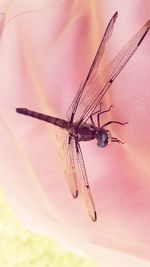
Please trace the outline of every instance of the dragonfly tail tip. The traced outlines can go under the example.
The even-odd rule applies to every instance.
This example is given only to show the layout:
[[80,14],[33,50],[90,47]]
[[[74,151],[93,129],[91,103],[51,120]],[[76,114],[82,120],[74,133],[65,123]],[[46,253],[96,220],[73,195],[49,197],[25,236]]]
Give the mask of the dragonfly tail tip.
[[28,109],[22,108],[16,108],[16,112],[19,113],[23,113]]

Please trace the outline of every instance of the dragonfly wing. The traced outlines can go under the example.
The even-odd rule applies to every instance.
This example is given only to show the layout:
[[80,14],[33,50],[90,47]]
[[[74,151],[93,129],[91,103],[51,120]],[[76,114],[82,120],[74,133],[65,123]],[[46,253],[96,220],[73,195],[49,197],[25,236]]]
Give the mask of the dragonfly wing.
[[116,12],[111,19],[106,29],[103,37],[96,54],[89,71],[87,76],[84,82],[82,82],[74,99],[69,108],[67,113],[67,117],[69,121],[72,119],[73,119],[75,113],[78,107],[78,104],[81,98],[83,92],[87,84],[89,84],[94,78],[96,74],[102,58],[105,48],[106,44],[110,37],[112,33],[116,19],[118,15],[118,12]]
[[83,124],[87,121],[98,105],[102,100],[102,99],[115,79],[130,59],[142,42],[148,31],[150,27],[150,21],[149,19],[146,23],[136,34],[121,50],[114,59],[105,69],[102,73],[100,78],[96,67],[96,72],[97,70],[96,76],[94,73],[94,79],[92,73],[92,79],[89,78],[89,81],[84,88],[84,91],[76,109],[76,112],[74,116],[74,121],[78,122],[79,124]]
[[75,112],[77,108],[77,104],[79,103],[82,93],[83,87],[83,83],[82,81],[77,92],[72,102],[67,111],[67,112],[66,116],[69,121],[72,122],[74,117]]
[[88,211],[88,213],[92,220],[95,221],[97,220],[97,215],[95,206],[94,202],[90,188],[87,176],[86,170],[82,153],[79,142],[76,142],[75,144],[76,146],[77,162],[79,174],[80,179],[78,179],[80,188],[81,190],[82,195]]
[[79,143],[73,138],[66,134],[63,130],[59,129],[58,133],[57,134],[57,140],[58,144],[59,154],[61,158],[61,161],[63,164],[64,169],[67,182],[72,195],[75,199],[78,195],[78,186],[81,191],[81,192],[88,211],[89,215],[93,221],[97,221],[97,215],[92,195],[87,177],[84,161],[81,149]]
[[75,163],[74,146],[74,141],[73,137],[70,141],[70,138],[68,134],[66,136],[66,131],[64,134],[64,131],[60,129],[58,135],[57,133],[57,138],[59,153],[64,170],[67,183],[69,187],[71,193],[74,198],[77,198],[78,196],[78,190],[77,179],[77,175],[75,167]]

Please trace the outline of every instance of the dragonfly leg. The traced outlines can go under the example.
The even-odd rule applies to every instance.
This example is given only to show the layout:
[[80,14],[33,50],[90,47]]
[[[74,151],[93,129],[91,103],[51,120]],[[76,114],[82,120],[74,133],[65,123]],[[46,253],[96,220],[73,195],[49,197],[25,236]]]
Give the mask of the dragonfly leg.
[[90,119],[92,124],[95,126],[95,123],[93,119],[93,116],[99,113],[101,113],[102,102],[100,102],[100,109],[92,114],[91,113]]
[[113,106],[114,105],[110,105],[110,106],[107,110],[101,111],[100,109],[100,112],[97,112],[97,120],[98,126],[100,129],[100,115],[104,113],[109,112]]
[[100,106],[99,110],[98,110],[95,112],[91,114],[93,116],[97,114],[97,113],[101,113],[102,111],[102,106],[103,102],[100,102]]
[[90,117],[91,123],[95,125],[93,118],[94,115],[97,115],[97,124],[100,129],[100,115],[104,113],[109,112],[113,106],[114,105],[109,105],[111,106],[107,109],[102,111],[102,107],[101,109],[102,105],[102,101],[100,104],[100,109],[93,113],[93,115],[92,113]]
[[95,112],[92,114],[91,113],[90,119],[92,124],[95,125],[95,123],[93,119],[93,116],[96,115],[97,115],[97,124],[100,129],[100,115],[104,113],[109,112],[113,106],[114,105],[109,105],[111,106],[107,109],[102,111],[101,107],[102,105],[102,101],[100,104],[100,109]]
[[128,124],[128,122],[124,122],[114,121],[110,121],[106,123],[100,128],[102,128],[106,127],[106,126],[111,124],[114,123],[122,125]]
[[111,140],[111,142],[115,142],[123,144],[125,143],[120,140],[114,137],[112,137]]
[[110,111],[113,106],[114,105],[109,105],[111,106],[107,109],[103,111],[101,111],[101,109],[94,113],[93,116],[95,114],[99,115]]
[[93,115],[90,116],[91,123],[95,126],[95,123],[93,119]]

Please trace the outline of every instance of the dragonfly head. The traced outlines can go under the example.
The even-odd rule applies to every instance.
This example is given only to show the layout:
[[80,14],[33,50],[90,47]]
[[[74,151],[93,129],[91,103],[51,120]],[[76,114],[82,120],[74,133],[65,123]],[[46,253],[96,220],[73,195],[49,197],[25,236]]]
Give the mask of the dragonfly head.
[[111,139],[111,136],[110,131],[103,128],[100,128],[98,131],[96,136],[97,140],[97,144],[98,146],[103,148],[103,147],[107,146]]

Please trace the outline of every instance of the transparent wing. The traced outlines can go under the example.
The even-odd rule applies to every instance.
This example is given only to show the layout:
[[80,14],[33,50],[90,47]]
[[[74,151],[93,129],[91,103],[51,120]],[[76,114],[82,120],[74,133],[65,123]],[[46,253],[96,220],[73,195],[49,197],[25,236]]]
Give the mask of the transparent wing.
[[74,121],[78,122],[80,125],[85,123],[87,121],[98,105],[102,100],[102,99],[115,79],[130,59],[142,42],[148,31],[150,27],[150,21],[149,19],[146,23],[137,33],[121,50],[114,59],[105,69],[102,73],[100,78],[97,69],[97,64],[96,67],[96,75],[95,72],[94,66],[92,67],[94,71],[94,79],[92,73],[92,79],[89,78],[87,83],[86,83],[85,87],[81,88],[82,94],[80,98],[80,100],[77,107],[76,108],[74,116]]
[[82,94],[83,88],[83,83],[82,81],[77,92],[72,102],[67,111],[67,112],[66,116],[69,121],[72,122],[73,122],[74,115],[77,108],[77,106],[80,100]]
[[85,203],[88,211],[88,213],[90,217],[93,221],[96,221],[97,219],[97,215],[95,206],[94,202],[90,188],[87,176],[86,170],[82,153],[79,142],[76,142],[75,145],[76,145],[77,161],[78,168],[79,174],[80,179],[78,179],[81,192]]
[[69,135],[64,132],[64,131],[60,129],[58,132],[57,137],[58,146],[59,154],[60,155],[64,170],[65,173],[65,177],[71,193],[74,198],[77,198],[78,194],[77,175],[75,167],[74,143],[74,139],[70,139]]
[[57,138],[59,153],[64,168],[66,180],[72,195],[75,199],[78,195],[78,188],[79,186],[79,191],[82,195],[88,211],[89,215],[93,221],[97,221],[97,216],[95,207],[88,181],[84,162],[81,149],[79,143],[74,141],[76,140],[75,139],[70,137],[64,131],[60,129],[57,134]]
[[94,59],[87,76],[84,82],[82,82],[74,99],[69,108],[67,112],[67,117],[69,121],[72,121],[74,117],[74,115],[78,107],[79,102],[83,92],[87,84],[91,83],[94,78],[96,74],[101,61],[101,59],[103,55],[107,41],[108,41],[112,33],[116,19],[118,15],[118,12],[116,12],[111,19],[107,27],[103,37],[96,54]]

